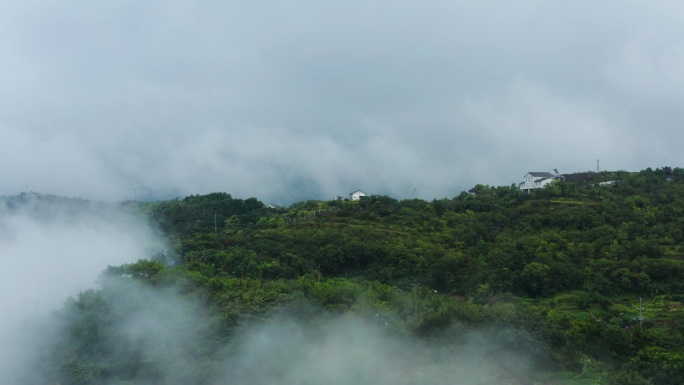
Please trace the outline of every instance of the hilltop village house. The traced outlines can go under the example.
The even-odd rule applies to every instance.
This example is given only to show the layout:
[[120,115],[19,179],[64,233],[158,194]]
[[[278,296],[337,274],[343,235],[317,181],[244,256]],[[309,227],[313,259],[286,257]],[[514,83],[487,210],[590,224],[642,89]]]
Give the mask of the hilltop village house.
[[528,172],[524,177],[524,181],[519,184],[519,188],[521,189],[523,193],[529,193],[533,190],[543,188],[554,180],[554,175],[548,172]]
[[[567,174],[558,174],[557,170],[555,175],[548,172],[528,172],[524,177],[524,181],[519,184],[519,188],[525,193],[529,193],[533,190],[543,188],[554,180],[558,180],[562,182],[581,183],[592,181],[598,174],[592,171]],[[611,181],[607,182],[602,182],[598,185],[611,184],[616,181]]]
[[349,193],[350,199],[350,200],[355,201],[359,200],[363,197],[366,197],[367,195],[366,193],[360,190],[358,190],[354,192],[350,194]]
[[565,182],[574,182],[578,183],[587,182],[593,180],[597,174],[596,172],[589,171],[591,172],[584,172],[569,174],[564,174],[560,175],[560,181]]

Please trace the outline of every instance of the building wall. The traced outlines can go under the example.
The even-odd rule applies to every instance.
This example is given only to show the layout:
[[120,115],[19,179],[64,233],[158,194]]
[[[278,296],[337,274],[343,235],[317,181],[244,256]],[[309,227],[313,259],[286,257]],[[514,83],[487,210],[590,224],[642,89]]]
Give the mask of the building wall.
[[356,192],[355,192],[350,195],[350,199],[354,201],[356,200],[360,200],[361,197],[366,196],[366,194],[364,192],[358,191]]
[[519,187],[523,192],[528,193],[532,190],[542,188],[553,181],[553,178],[535,177],[529,174],[527,174],[523,183]]

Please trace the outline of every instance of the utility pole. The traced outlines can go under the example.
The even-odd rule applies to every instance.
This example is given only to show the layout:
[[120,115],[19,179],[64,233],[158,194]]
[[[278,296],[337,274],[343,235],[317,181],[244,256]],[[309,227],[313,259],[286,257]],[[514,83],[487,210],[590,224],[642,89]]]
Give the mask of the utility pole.
[[414,314],[417,320],[418,316],[418,289],[419,283],[414,283]]

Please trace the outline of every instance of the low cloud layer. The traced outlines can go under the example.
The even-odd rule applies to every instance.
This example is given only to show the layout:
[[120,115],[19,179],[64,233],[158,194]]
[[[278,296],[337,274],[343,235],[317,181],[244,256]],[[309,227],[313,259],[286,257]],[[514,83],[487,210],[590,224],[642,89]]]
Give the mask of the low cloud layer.
[[94,287],[99,273],[108,265],[118,265],[149,257],[163,249],[163,243],[144,222],[113,207],[96,205],[84,201],[72,200],[64,201],[63,205],[41,202],[36,196],[25,196],[25,203],[9,207],[0,200],[0,307],[4,310],[0,320],[0,383],[17,383],[15,376],[27,369],[28,360],[40,344],[40,335],[36,333],[50,312],[60,308],[68,297],[75,296],[80,292]]
[[241,385],[260,383],[275,383],[287,385],[328,383],[336,385],[369,384],[392,385],[457,383],[463,385],[490,383],[503,383],[516,378],[527,378],[532,367],[530,351],[508,349],[500,338],[502,331],[473,330],[465,327],[454,327],[451,333],[445,333],[430,341],[404,337],[393,332],[387,325],[352,316],[339,316],[331,318],[319,318],[307,321],[276,317],[273,321],[247,330],[241,335],[232,355],[226,360],[215,384],[230,382]]
[[[319,311],[296,313],[275,311],[269,317],[243,325],[222,338],[216,320],[210,316],[201,300],[185,296],[172,289],[150,288],[125,279],[120,282],[107,285],[101,296],[89,294],[83,302],[84,306],[95,306],[98,312],[71,307],[64,310],[60,319],[67,323],[50,326],[36,345],[47,351],[57,348],[57,352],[35,365],[47,372],[28,371],[20,385],[78,378],[81,383],[179,385],[188,383],[245,385],[274,383],[286,385],[318,384],[349,385],[398,385],[455,383],[462,385],[505,383],[512,381],[529,381],[528,377],[538,366],[541,351],[527,341],[519,331],[500,329],[480,330],[456,325],[450,330],[426,339],[411,337],[394,328],[391,319],[378,320],[353,314],[323,314]],[[86,338],[85,330],[94,330],[98,340]],[[51,360],[61,363],[56,371]]]
[[[370,314],[329,314],[300,303],[267,316],[261,315],[229,332],[211,315],[204,295],[170,285],[143,285],[125,275],[112,278],[101,277],[98,286],[94,282],[106,265],[119,265],[147,257],[165,247],[145,222],[123,211],[119,205],[95,204],[87,201],[25,194],[5,201],[0,210],[0,306],[5,310],[0,318],[0,383],[23,385],[57,382],[66,377],[78,378],[81,383],[132,384],[154,383],[171,385],[192,383],[248,385],[254,383],[359,385],[368,384],[441,384],[456,381],[460,384],[503,383],[511,378],[525,378],[547,359],[544,349],[523,331],[503,328],[483,330],[457,325],[431,338],[411,338],[401,320]],[[81,302],[64,301],[70,295]]]
[[594,169],[599,158],[603,169],[635,170],[678,164],[683,113],[680,107],[684,45],[680,3],[653,1],[645,8],[639,2],[537,1],[478,3],[459,1],[420,3],[381,0],[361,3],[300,1],[285,3],[264,1],[236,4],[214,1],[189,4],[176,1],[126,2],[92,5],[63,0],[46,4],[31,0],[6,6],[0,18],[0,137],[0,163],[16,165],[0,169],[0,194],[14,194],[26,190],[99,199],[153,198],[218,191],[280,203],[345,195],[356,189],[402,197],[418,196],[427,199],[452,196],[476,184],[511,185],[529,171],[585,171]]

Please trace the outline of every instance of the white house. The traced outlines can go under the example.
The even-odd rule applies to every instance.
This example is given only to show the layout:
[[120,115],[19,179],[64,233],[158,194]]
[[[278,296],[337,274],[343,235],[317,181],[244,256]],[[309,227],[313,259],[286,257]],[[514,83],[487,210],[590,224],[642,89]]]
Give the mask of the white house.
[[529,193],[535,189],[543,188],[554,180],[554,175],[548,172],[528,172],[524,177],[524,181],[519,184],[520,189],[525,193]]
[[367,195],[366,193],[360,190],[358,190],[350,194],[350,200],[355,201],[360,200],[362,196],[363,197],[366,197]]

